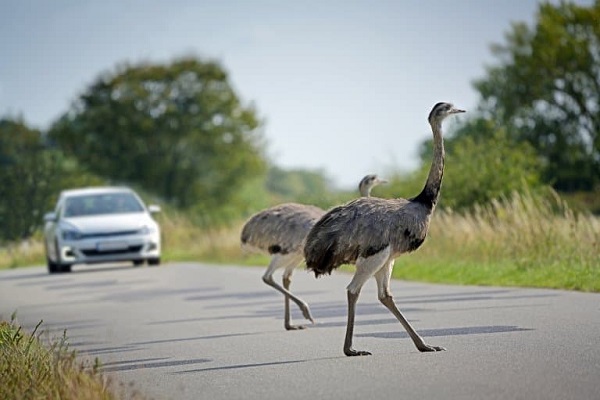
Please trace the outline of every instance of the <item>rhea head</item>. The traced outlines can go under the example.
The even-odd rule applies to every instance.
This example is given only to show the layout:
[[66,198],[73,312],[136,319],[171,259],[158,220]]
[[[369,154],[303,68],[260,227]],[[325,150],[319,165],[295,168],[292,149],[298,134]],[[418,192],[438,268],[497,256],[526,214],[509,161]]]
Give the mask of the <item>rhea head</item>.
[[439,102],[433,108],[430,113],[428,117],[430,124],[436,123],[440,123],[443,119],[452,114],[460,113],[464,113],[465,110],[455,108],[451,103]]
[[362,196],[370,196],[371,189],[376,186],[380,184],[384,184],[389,181],[379,178],[377,174],[369,174],[364,177],[360,182],[358,187],[360,192]]

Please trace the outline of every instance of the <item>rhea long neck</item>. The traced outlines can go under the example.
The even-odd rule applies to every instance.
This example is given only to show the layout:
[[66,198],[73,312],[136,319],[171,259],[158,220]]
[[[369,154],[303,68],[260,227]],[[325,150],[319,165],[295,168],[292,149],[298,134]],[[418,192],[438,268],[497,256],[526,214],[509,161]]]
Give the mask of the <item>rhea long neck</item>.
[[420,194],[411,200],[421,203],[431,210],[433,210],[438,200],[443,177],[445,154],[441,125],[441,120],[436,120],[430,122],[432,128],[433,138],[433,158],[429,173],[424,187]]
[[370,197],[371,193],[371,187],[366,186],[362,186],[359,188],[359,192],[361,196],[362,197]]

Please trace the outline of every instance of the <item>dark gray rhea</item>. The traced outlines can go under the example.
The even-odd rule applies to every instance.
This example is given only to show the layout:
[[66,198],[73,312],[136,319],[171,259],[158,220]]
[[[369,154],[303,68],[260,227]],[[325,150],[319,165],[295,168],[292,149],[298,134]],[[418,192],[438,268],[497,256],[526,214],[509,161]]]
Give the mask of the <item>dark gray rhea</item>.
[[347,288],[348,316],[346,333],[343,351],[347,356],[370,355],[367,351],[353,350],[352,345],[356,303],[362,287],[369,278],[375,277],[378,289],[378,297],[382,304],[390,310],[406,330],[419,351],[439,351],[445,348],[426,344],[395,305],[390,289],[390,281],[395,258],[404,253],[411,252],[419,248],[426,238],[431,217],[439,197],[443,174],[445,157],[442,133],[442,121],[449,115],[465,112],[448,103],[437,103],[430,112],[428,119],[433,135],[433,160],[424,188],[418,195],[410,199],[396,198],[397,199],[360,198],[330,210],[314,225],[307,237],[304,252],[307,268],[315,273],[316,278],[324,274],[330,274],[334,269],[343,264],[356,264],[356,272]]
[[[284,294],[284,326],[286,330],[304,329],[303,325],[292,325],[290,313],[290,299],[297,304],[306,319],[314,323],[308,304],[290,291],[291,277],[295,269],[300,265],[304,258],[303,252],[306,236],[315,223],[325,214],[324,210],[314,206],[295,203],[285,203],[261,211],[251,216],[242,228],[241,237],[241,245],[247,249],[269,254],[271,258],[269,265],[262,278],[265,283]],[[373,175],[368,175],[361,182],[361,194],[369,195],[373,186],[386,182]],[[273,278],[274,271],[284,267],[282,286],[275,282]],[[375,179],[366,179],[370,176]]]

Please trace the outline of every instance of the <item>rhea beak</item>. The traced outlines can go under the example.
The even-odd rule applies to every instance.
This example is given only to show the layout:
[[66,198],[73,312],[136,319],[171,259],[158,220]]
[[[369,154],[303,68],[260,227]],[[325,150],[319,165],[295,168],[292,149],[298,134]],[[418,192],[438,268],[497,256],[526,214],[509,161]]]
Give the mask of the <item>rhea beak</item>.
[[459,113],[465,113],[466,111],[461,109],[453,108],[449,111],[450,114]]

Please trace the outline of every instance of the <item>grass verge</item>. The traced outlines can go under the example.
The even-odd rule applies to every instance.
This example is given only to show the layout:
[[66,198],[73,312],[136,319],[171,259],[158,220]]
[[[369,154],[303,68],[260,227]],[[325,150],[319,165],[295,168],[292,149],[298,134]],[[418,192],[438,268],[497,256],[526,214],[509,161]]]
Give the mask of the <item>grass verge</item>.
[[527,194],[523,195],[515,194],[511,197],[495,201],[483,207],[478,207],[468,213],[458,214],[442,210],[434,216],[427,243],[418,252],[398,259],[394,274],[397,278],[465,284],[544,287],[600,292],[600,219],[588,213],[574,213],[556,193],[551,192],[544,196]]
[[95,399],[110,400],[119,398],[112,389],[110,382],[99,373],[99,365],[97,360],[93,365],[88,365],[78,360],[74,351],[69,351],[65,332],[62,337],[44,346],[40,337],[43,333],[39,331],[41,321],[31,334],[23,332],[22,328],[16,324],[13,316],[10,322],[0,321],[0,393],[0,399],[48,399],[77,400]]

